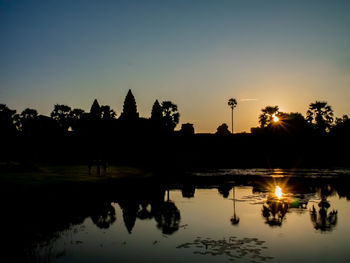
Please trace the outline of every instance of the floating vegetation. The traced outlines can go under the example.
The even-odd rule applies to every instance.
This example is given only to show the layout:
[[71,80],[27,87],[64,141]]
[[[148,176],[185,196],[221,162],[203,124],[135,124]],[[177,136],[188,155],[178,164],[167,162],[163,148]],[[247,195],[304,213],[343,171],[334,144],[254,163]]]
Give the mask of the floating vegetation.
[[267,248],[264,244],[266,242],[255,238],[246,238],[240,239],[234,236],[231,237],[217,240],[214,239],[198,237],[192,242],[182,244],[176,247],[177,249],[188,248],[192,248],[194,254],[203,255],[218,256],[222,255],[228,257],[228,260],[233,261],[244,258],[246,259],[250,258],[252,262],[259,262],[269,260],[274,258],[272,257],[263,255]]
[[236,201],[241,202],[249,202],[249,203],[254,205],[258,204],[263,204],[265,202],[267,194],[265,193],[261,193],[257,194],[253,194],[245,196],[243,196],[240,200],[236,200]]

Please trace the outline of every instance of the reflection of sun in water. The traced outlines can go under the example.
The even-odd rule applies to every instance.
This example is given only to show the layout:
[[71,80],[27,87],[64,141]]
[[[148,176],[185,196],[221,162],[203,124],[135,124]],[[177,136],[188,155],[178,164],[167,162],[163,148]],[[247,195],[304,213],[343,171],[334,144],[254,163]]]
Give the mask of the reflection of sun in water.
[[274,114],[272,115],[273,119],[274,122],[278,122],[279,120],[279,118]]
[[282,196],[282,189],[278,186],[276,186],[275,193],[275,194],[278,198],[279,200]]

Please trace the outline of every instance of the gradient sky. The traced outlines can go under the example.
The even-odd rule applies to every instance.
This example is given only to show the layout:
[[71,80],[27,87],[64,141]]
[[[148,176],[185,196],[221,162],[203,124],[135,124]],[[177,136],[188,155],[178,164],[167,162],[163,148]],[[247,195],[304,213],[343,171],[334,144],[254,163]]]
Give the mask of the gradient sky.
[[54,104],[66,104],[74,108],[89,110],[94,98],[104,105],[109,105],[120,115],[127,90],[132,88],[141,117],[149,117],[154,100],[170,100],[177,104],[181,115],[180,123],[193,122],[196,132],[215,132],[217,127],[225,121],[230,126],[230,110],[226,102],[232,97],[237,99],[238,105],[234,113],[235,132],[248,131],[257,124],[261,108],[270,105],[279,105],[282,111],[306,113],[308,105],[315,100],[326,100],[333,108],[337,117],[350,112],[350,1],[252,1],[248,0],[240,1],[164,1],[30,1],[0,0],[0,102],[20,112],[27,107],[35,108],[42,114],[48,115],[52,110]]

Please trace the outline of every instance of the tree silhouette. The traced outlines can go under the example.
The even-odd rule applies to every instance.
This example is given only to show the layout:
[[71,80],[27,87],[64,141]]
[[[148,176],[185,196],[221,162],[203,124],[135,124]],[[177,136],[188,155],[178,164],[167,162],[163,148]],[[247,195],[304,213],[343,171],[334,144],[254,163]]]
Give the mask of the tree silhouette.
[[176,105],[170,101],[163,101],[161,107],[162,107],[162,111],[164,123],[165,126],[168,131],[173,131],[177,124],[178,124],[180,115],[178,112],[178,110],[177,105]]
[[288,134],[291,135],[295,135],[300,134],[298,135],[304,134],[304,135],[308,133],[309,131],[310,126],[302,114],[297,112],[293,113],[285,113],[279,112],[279,113],[275,115],[279,118],[279,121],[282,125],[283,130]]
[[70,117],[71,107],[64,105],[56,104],[55,106],[54,104],[54,109],[51,113],[51,117],[57,122],[60,128],[64,131],[68,131],[68,130],[70,123]]
[[230,98],[228,102],[229,107],[230,105],[231,111],[231,119],[232,131],[232,135],[233,133],[233,109],[237,106],[237,102],[236,99],[232,98]]
[[333,122],[333,111],[330,105],[327,104],[327,102],[321,101],[317,101],[315,102],[310,104],[307,112],[307,116],[306,118],[309,123],[313,123],[316,129],[321,132],[325,132],[330,130],[332,122]]
[[335,120],[336,125],[332,128],[332,132],[334,135],[344,137],[350,134],[350,118],[347,116],[349,115],[343,115],[343,117],[341,118],[336,118],[336,122]]
[[348,122],[350,119],[348,116],[349,115],[343,115],[342,118],[336,118],[336,124]]
[[116,114],[114,110],[109,107],[111,106],[106,105],[102,105],[100,109],[101,111],[102,117],[101,115],[102,119],[106,120],[113,119],[116,117]]
[[228,129],[228,125],[225,123],[221,124],[217,129],[217,130],[216,134],[219,135],[229,135],[230,133],[230,131]]
[[79,125],[79,121],[83,118],[85,114],[84,110],[80,109],[73,109],[70,113],[70,117],[69,115],[70,121],[70,125],[75,132],[77,130]]
[[263,128],[267,126],[273,122],[273,118],[278,114],[279,107],[277,105],[275,106],[267,106],[261,110],[262,112],[262,113],[259,117],[259,119],[260,127]]
[[310,126],[305,119],[303,115],[297,112],[296,113],[290,112],[292,113],[287,113],[278,111],[278,106],[267,106],[266,108],[262,109],[263,113],[259,117],[259,121],[261,126],[260,130],[277,135],[290,136],[303,135],[307,134],[310,130]]
[[83,111],[85,110],[79,109],[73,109],[70,113],[70,118],[74,120],[78,120],[82,118],[85,112]]
[[348,116],[349,115],[343,115],[342,118],[336,118],[335,122],[336,124],[336,125],[345,123],[349,121],[350,120]]
[[26,108],[26,109],[22,111],[22,112],[19,116],[18,128],[25,134],[30,135],[33,133],[37,125],[36,121],[38,116],[38,112],[34,109]]
[[33,119],[37,117],[38,116],[38,112],[34,109],[26,108],[25,111],[24,109],[20,115],[21,118],[26,119]]
[[137,111],[136,101],[130,89],[129,90],[125,98],[123,107],[123,111],[120,116],[121,119],[126,120],[135,120],[139,118],[139,114]]
[[8,108],[5,104],[0,104],[0,134],[3,136],[15,135],[16,131],[15,121],[18,116],[16,114],[16,110],[12,110]]

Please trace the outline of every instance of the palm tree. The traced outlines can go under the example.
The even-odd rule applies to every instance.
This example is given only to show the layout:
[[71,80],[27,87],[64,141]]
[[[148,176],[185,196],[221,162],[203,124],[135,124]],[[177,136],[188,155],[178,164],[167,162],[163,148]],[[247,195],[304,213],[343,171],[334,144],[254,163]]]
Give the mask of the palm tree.
[[228,101],[228,105],[230,106],[231,110],[231,117],[232,131],[232,135],[233,133],[233,109],[237,106],[237,102],[236,99],[232,98],[231,97]]
[[306,118],[309,123],[313,123],[317,129],[323,132],[329,130],[334,119],[333,118],[333,111],[331,107],[327,102],[323,101],[317,101],[315,102],[310,104],[307,112],[307,116]]
[[278,112],[279,108],[276,104],[276,106],[267,106],[261,110],[262,112],[263,113],[259,116],[259,120],[261,128],[263,128],[267,126],[269,124],[271,124],[274,118]]
[[237,218],[236,211],[235,200],[236,202],[235,195],[235,187],[232,187],[233,193],[233,216],[230,221],[231,221],[232,225],[236,225],[238,224],[240,220],[238,216]]

